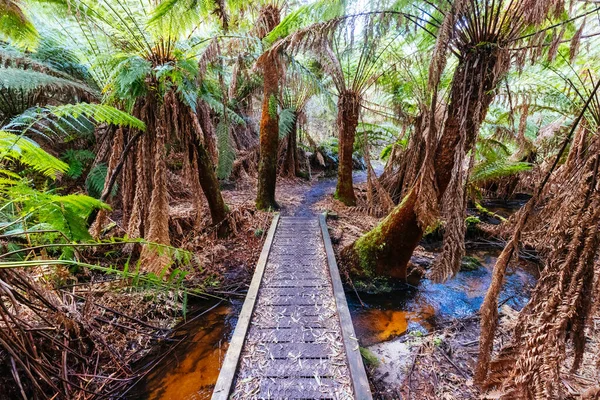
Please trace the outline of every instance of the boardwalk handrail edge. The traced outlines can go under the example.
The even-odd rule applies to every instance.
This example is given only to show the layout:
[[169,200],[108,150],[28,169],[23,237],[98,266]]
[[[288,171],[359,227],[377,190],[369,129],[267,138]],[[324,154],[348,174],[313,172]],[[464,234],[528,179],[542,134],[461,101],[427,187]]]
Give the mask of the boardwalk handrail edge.
[[215,387],[212,395],[211,400],[227,400],[231,391],[244,342],[248,330],[258,294],[258,290],[261,283],[280,215],[276,213],[273,219],[269,230],[250,285],[235,329]]
[[360,400],[373,400],[361,355],[358,341],[356,337],[350,313],[348,307],[345,294],[341,280],[326,221],[325,214],[320,214],[319,219],[323,241],[327,257],[336,305],[342,331],[342,336],[345,349],[354,391],[355,399]]

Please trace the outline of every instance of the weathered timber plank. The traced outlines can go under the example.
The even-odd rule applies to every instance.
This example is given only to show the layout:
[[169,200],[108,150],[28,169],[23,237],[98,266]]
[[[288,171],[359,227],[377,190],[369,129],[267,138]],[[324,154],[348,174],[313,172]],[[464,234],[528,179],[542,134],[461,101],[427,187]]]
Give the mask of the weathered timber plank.
[[355,399],[360,400],[372,400],[369,383],[367,378],[355,333],[342,284],[326,222],[325,215],[321,215],[319,218],[323,240],[325,246],[333,289],[342,331],[342,335],[348,361],[354,392]]
[[252,280],[233,335],[212,396],[212,400],[227,400],[231,391],[242,349],[258,294],[264,271],[267,262],[273,239],[279,219],[279,214],[275,214],[268,233]]

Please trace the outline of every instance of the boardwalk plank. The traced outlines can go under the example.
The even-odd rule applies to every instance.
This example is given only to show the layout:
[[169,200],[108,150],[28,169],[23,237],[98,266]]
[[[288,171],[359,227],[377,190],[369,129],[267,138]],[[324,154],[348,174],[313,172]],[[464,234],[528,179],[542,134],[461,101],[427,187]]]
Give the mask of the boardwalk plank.
[[[363,366],[358,351],[349,345],[353,332],[343,291],[340,295],[341,283],[333,255],[323,219],[281,217],[261,256],[268,254],[267,262],[259,265],[256,271],[261,274],[258,288],[254,279],[240,318],[245,325],[243,329],[237,327],[213,396],[213,400],[240,399],[302,399],[371,400],[370,391],[363,384],[367,378],[357,368]],[[243,345],[239,339],[240,331],[244,333]],[[246,318],[247,311],[251,309],[251,319]]]

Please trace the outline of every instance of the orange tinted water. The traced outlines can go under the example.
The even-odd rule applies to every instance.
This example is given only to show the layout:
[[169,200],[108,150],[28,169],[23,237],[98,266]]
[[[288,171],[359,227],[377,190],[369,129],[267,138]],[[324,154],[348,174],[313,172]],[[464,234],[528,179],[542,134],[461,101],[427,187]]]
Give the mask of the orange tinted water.
[[405,333],[408,329],[410,322],[414,322],[428,330],[432,328],[426,319],[435,315],[435,310],[432,305],[424,304],[419,311],[415,312],[401,310],[379,309],[371,309],[367,311],[356,314],[353,319],[353,323],[363,345],[369,345],[389,340],[401,335]]
[[186,335],[191,339],[186,339],[184,344],[170,355],[166,357],[165,362],[147,378],[146,392],[148,400],[199,400],[211,398],[213,388],[217,380],[222,362],[228,346],[227,340],[231,327],[226,321],[233,311],[231,306],[220,306],[210,312],[204,317],[178,333],[178,335]]

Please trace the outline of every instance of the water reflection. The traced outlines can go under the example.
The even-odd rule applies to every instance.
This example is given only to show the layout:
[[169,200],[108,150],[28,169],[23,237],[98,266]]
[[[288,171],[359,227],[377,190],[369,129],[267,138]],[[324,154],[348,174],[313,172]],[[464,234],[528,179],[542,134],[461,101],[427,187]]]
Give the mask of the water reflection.
[[145,397],[149,400],[197,400],[210,399],[228,346],[228,342],[235,324],[235,317],[238,306],[227,305],[217,307],[201,317],[178,330],[175,339],[186,339],[147,377],[145,387]]
[[[420,282],[418,287],[407,285],[391,293],[376,295],[361,295],[361,299],[367,306],[363,308],[354,294],[348,294],[348,298],[356,334],[362,346],[367,346],[389,340],[413,330],[424,331],[431,331],[440,319],[466,317],[475,314],[479,309],[491,280],[493,267],[497,259],[498,251],[480,251],[469,252],[469,256],[477,258],[484,266],[474,271],[459,272],[456,277],[443,284],[437,284],[425,279]],[[515,309],[520,310],[527,302],[530,292],[536,281],[536,271],[532,268],[518,268],[508,271],[500,300]]]

